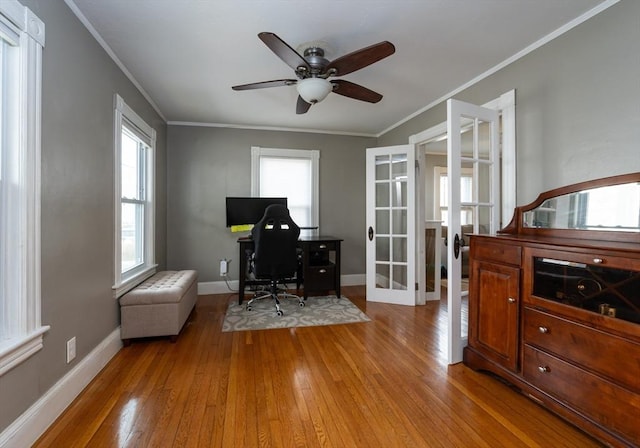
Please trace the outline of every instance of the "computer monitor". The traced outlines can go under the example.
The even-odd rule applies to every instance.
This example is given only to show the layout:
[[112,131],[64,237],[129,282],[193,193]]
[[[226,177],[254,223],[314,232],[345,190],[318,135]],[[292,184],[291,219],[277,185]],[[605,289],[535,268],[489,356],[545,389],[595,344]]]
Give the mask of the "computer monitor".
[[263,217],[266,207],[273,204],[278,204],[287,206],[287,197],[226,197],[226,227],[249,225],[256,224]]

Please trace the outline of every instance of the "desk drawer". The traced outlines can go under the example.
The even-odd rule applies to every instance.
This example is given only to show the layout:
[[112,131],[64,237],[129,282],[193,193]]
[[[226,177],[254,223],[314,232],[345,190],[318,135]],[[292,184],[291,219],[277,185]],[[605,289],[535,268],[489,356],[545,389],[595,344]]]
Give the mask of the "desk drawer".
[[632,441],[634,445],[640,444],[640,427],[637,421],[637,417],[640,413],[640,395],[617,385],[533,347],[525,345],[524,349],[523,374],[526,380],[541,390],[551,395],[562,403],[595,421],[612,433],[623,435],[625,439]]
[[613,378],[619,383],[635,391],[640,393],[640,373],[639,369],[640,351],[640,344],[600,331],[596,329],[533,309],[525,308],[524,315],[524,342],[548,352],[551,352],[585,368],[608,377]]
[[305,242],[307,248],[310,252],[325,251],[333,251],[337,249],[337,241],[314,241],[312,242]]
[[307,268],[304,278],[304,290],[317,291],[335,290],[335,273],[336,275],[335,265],[331,264],[319,266],[311,266]]

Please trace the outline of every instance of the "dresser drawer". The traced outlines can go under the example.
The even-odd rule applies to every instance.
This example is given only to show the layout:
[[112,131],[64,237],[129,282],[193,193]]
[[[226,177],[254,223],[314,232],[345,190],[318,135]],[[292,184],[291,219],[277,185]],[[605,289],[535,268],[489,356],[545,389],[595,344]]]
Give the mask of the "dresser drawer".
[[473,259],[497,262],[519,266],[521,263],[521,247],[517,245],[492,242],[488,242],[484,239],[474,239],[472,236],[471,243],[471,258]]
[[599,374],[612,378],[618,383],[640,393],[640,344],[595,329],[590,327],[529,308],[524,309],[524,326],[523,331],[524,343],[554,354]]
[[617,385],[533,347],[525,344],[523,362],[523,375],[531,384],[551,395],[558,401],[596,421],[612,433],[621,435],[635,445],[640,445],[640,426],[637,419],[640,414],[640,395]]

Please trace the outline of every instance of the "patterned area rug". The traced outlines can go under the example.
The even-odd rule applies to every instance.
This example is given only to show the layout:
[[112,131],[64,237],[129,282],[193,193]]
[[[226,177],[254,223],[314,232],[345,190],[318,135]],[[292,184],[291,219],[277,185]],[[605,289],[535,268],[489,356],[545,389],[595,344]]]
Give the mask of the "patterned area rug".
[[281,300],[280,308],[285,315],[277,317],[274,302],[269,299],[260,300],[253,303],[251,311],[246,311],[244,305],[238,305],[237,301],[230,303],[223,324],[222,332],[298,327],[330,325],[364,322],[371,321],[368,317],[346,297],[337,298],[336,296],[325,296],[321,297],[309,297],[306,301],[306,307],[300,307],[295,299],[289,299]]

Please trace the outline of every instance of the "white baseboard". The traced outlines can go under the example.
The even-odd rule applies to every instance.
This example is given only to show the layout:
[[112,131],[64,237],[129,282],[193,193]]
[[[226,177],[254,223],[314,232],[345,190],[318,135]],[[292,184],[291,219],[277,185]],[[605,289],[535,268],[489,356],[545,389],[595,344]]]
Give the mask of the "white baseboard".
[[239,284],[240,283],[236,280],[232,281],[229,281],[229,285],[227,286],[226,282],[222,281],[206,282],[198,282],[198,295],[218,294],[231,293],[237,292]]
[[72,402],[123,346],[120,337],[120,328],[118,327],[38,400],[0,434],[0,448],[19,448],[31,446]]
[[[229,284],[223,281],[205,282],[198,282],[198,295],[216,294],[220,294],[237,292],[239,284],[238,280],[229,281]],[[366,284],[366,274],[354,274],[350,275],[341,275],[341,286],[349,286],[362,285]]]
[[341,286],[351,286],[366,285],[366,274],[352,274],[348,275],[341,275]]

